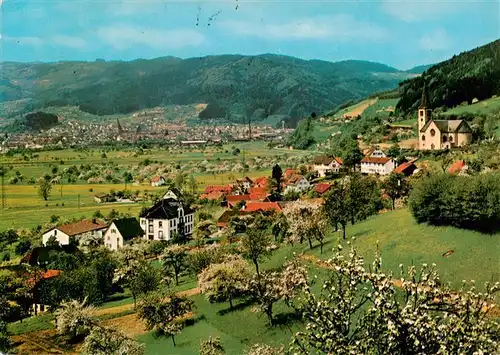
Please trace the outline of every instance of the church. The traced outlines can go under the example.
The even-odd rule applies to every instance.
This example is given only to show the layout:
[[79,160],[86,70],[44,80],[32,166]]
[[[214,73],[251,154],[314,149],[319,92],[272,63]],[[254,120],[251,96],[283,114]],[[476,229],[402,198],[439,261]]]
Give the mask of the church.
[[418,111],[418,129],[419,135],[418,139],[419,143],[419,150],[434,150],[447,149],[464,146],[470,144],[472,140],[472,131],[466,120],[436,120],[432,119],[432,109],[429,108],[429,102],[426,91],[426,88],[424,84],[421,101]]

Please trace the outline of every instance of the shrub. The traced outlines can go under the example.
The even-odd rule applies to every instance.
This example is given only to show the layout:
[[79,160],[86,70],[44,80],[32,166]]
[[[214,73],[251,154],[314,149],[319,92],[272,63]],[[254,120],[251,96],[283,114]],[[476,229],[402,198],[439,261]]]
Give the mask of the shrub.
[[457,176],[446,174],[441,174],[424,178],[416,184],[414,190],[409,199],[409,205],[413,215],[418,223],[426,222],[435,225],[449,225],[461,228],[471,229],[489,233],[494,233],[500,229],[500,173],[489,173],[473,176]]

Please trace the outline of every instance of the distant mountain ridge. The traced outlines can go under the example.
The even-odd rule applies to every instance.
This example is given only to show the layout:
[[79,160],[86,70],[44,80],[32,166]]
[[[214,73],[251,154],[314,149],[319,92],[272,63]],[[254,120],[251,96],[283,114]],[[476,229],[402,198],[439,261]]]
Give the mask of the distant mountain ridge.
[[225,118],[239,123],[250,119],[258,121],[272,115],[282,115],[292,122],[309,115],[313,112],[321,113],[349,100],[362,98],[372,93],[395,88],[399,82],[416,75],[380,63],[351,60],[336,62],[303,59],[272,54],[254,56],[234,55],[222,55],[183,59],[174,57],[165,57],[147,60],[141,59],[128,62],[97,60],[93,62],[24,63],[3,62],[3,79],[0,83],[1,97],[3,108],[0,115],[11,117],[50,106],[79,106],[82,111],[100,115],[127,113],[158,106],[175,104],[182,105],[197,103],[207,103],[209,107],[199,116],[203,118]]

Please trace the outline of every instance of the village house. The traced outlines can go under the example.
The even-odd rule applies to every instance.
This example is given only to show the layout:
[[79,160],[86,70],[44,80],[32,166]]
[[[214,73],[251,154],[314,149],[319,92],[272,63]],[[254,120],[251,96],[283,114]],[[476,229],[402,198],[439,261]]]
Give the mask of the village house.
[[244,194],[240,195],[232,195],[226,196],[226,207],[228,208],[232,208],[242,201],[250,201],[250,195],[248,194]]
[[322,195],[328,192],[332,186],[331,184],[325,183],[318,183],[314,185],[313,191],[320,195]]
[[166,180],[161,176],[154,176],[151,180],[151,186],[156,187],[162,186],[166,185]]
[[414,174],[417,170],[418,172],[418,168],[415,164],[414,161],[410,161],[408,162],[402,163],[402,164],[398,166],[394,169],[394,173],[403,174],[406,176],[410,176]]
[[241,186],[244,190],[246,190],[250,189],[253,185],[254,184],[252,180],[248,177],[244,177],[244,178],[236,180],[236,184]]
[[117,250],[122,247],[129,242],[134,238],[139,238],[144,236],[144,232],[140,225],[138,220],[133,217],[125,218],[114,220],[110,225],[104,234],[104,245],[112,250]]
[[286,194],[292,192],[302,192],[310,188],[310,183],[304,176],[297,174],[291,177],[286,181],[285,182],[284,187],[285,185],[284,193]]
[[78,242],[84,239],[102,239],[103,234],[108,226],[105,222],[94,219],[90,220],[86,219],[78,222],[66,224],[50,229],[42,234],[42,241],[43,245],[46,245],[50,238],[54,237],[57,242],[61,245],[68,245],[73,241]]
[[342,171],[343,167],[343,162],[341,158],[337,157],[332,157],[324,155],[325,156],[319,156],[314,158],[313,163],[313,170],[317,172],[319,177],[324,177],[328,174],[333,173],[338,173]]
[[101,193],[100,194],[96,194],[94,197],[94,199],[96,203],[100,203],[115,202],[116,200],[115,196],[111,195],[112,194]]
[[418,130],[419,134],[418,138],[419,144],[419,150],[435,150],[446,149],[468,145],[472,142],[472,130],[465,120],[436,120],[432,119],[432,109],[429,108],[429,102],[426,91],[426,88],[424,84],[421,101],[418,111]]
[[254,184],[253,187],[260,187],[267,188],[269,184],[269,178],[267,177],[259,177],[254,180]]
[[50,269],[45,271],[41,270],[36,270],[32,276],[27,280],[27,286],[30,288],[33,299],[32,309],[35,315],[42,313],[48,310],[48,306],[42,304],[40,300],[41,298],[40,292],[42,283],[47,280],[55,278],[61,276],[61,270],[54,269]]
[[182,196],[183,192],[182,190],[174,187],[172,188],[171,188],[163,195],[163,199],[172,199],[177,200]]
[[220,230],[227,228],[231,218],[235,217],[239,217],[248,214],[247,212],[243,211],[226,210],[223,213],[218,219],[216,223],[216,225],[219,229]]
[[145,233],[145,238],[152,240],[169,240],[173,237],[174,233],[180,233],[179,227],[183,225],[184,229],[183,233],[187,235],[191,235],[193,231],[194,219],[194,211],[188,206],[184,206],[180,201],[173,199],[162,199],[153,206],[141,214],[140,219],[140,224]]
[[361,173],[369,174],[388,175],[395,169],[396,163],[394,159],[387,157],[385,153],[380,150],[374,150],[362,159],[360,164],[361,168]]
[[448,170],[448,171],[450,174],[454,174],[463,175],[467,173],[468,167],[465,161],[463,160],[458,160],[452,164]]

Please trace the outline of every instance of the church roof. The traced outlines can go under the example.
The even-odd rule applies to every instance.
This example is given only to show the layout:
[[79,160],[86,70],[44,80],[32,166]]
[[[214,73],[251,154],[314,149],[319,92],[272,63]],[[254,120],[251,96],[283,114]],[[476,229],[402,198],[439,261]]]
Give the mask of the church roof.
[[470,127],[465,120],[429,120],[422,128],[419,132],[425,132],[433,121],[441,133],[457,133],[455,132],[464,133],[469,133],[472,131]]
[[419,108],[430,108],[429,103],[430,103],[429,100],[427,93],[426,86],[425,82],[422,91],[422,95],[420,104]]

